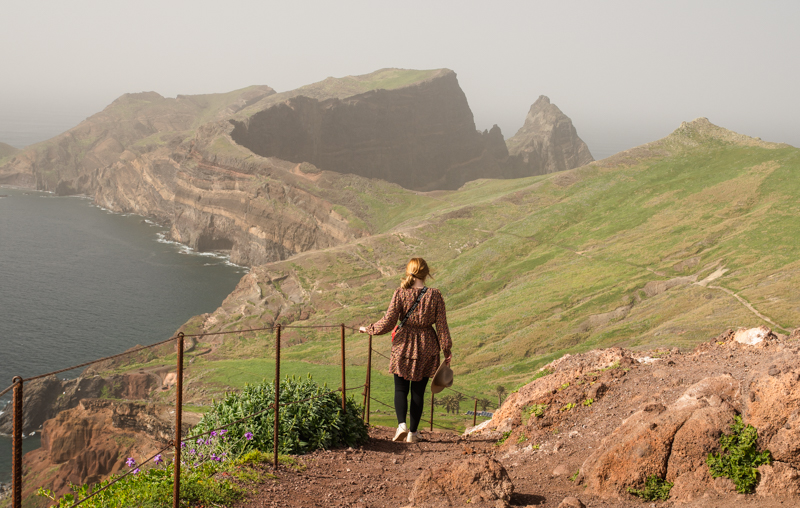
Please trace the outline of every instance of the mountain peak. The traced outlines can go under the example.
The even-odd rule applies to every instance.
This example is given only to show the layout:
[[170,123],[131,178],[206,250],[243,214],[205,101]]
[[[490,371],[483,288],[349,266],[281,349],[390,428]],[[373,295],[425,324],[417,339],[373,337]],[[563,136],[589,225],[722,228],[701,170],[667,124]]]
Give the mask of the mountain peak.
[[528,168],[519,175],[541,174],[573,168],[586,164],[594,160],[586,144],[579,138],[570,118],[566,115],[544,95],[540,95],[538,99],[531,105],[524,124],[513,137],[507,140],[509,154],[520,159],[520,163]]

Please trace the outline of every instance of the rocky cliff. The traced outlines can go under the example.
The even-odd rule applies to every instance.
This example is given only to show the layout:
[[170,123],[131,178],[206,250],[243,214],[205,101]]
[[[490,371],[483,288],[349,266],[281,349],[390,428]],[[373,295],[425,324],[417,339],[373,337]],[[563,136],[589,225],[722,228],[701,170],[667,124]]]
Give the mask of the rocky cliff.
[[[448,70],[418,71],[384,69],[368,75],[327,80],[279,95],[269,87],[257,86],[222,94],[165,98],[153,92],[124,95],[103,110],[62,135],[8,156],[0,162],[0,183],[52,191],[59,195],[86,194],[108,210],[145,215],[171,226],[171,238],[199,250],[226,250],[237,264],[253,265],[284,259],[297,253],[339,245],[378,230],[359,191],[371,185],[362,178],[381,179],[414,190],[455,189],[476,178],[505,178],[570,167],[587,159],[574,153],[568,130],[561,129],[565,116],[540,115],[530,136],[539,141],[528,143],[525,165],[510,157],[499,128],[476,132],[472,114],[454,72]],[[549,119],[556,118],[558,125],[548,126]],[[555,135],[540,134],[549,129]]]
[[587,146],[580,138],[570,119],[545,96],[540,96],[531,107],[523,125],[513,137],[507,140],[508,151],[510,156],[508,163],[509,174],[516,177],[552,173],[582,166],[594,160]]
[[454,72],[440,69],[421,81],[401,88],[372,90],[342,98],[338,97],[322,100],[299,95],[259,111],[244,121],[233,120],[235,127],[231,133],[232,139],[257,154],[297,162],[310,162],[321,169],[387,180],[413,190],[454,189],[475,178],[500,178],[505,174],[494,154],[504,146],[502,135],[476,132],[472,113]]
[[[39,487],[51,489],[59,496],[69,492],[69,484],[95,483],[124,469],[127,457],[149,457],[166,446],[174,436],[174,423],[167,407],[161,407],[151,404],[93,399],[82,399],[77,407],[59,413],[55,418],[46,421],[43,426],[41,448],[25,454],[23,464],[25,479],[23,486],[23,497],[31,500],[31,505],[41,505],[45,498],[36,498],[34,494]],[[195,414],[185,420],[184,432],[188,432],[192,424],[198,422]]]

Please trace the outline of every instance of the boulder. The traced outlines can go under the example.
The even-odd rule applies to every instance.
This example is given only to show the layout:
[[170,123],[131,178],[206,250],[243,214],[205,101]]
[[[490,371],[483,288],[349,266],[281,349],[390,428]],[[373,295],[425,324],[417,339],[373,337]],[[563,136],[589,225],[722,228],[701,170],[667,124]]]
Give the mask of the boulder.
[[743,420],[757,429],[759,434],[759,446],[770,450],[775,460],[788,463],[796,468],[800,468],[800,367],[797,362],[797,356],[790,352],[783,352],[773,356],[761,364],[760,368],[750,374],[743,384],[743,397],[744,401]]
[[477,457],[436,466],[423,472],[415,482],[409,499],[412,507],[431,507],[460,506],[503,508],[508,507],[513,490],[513,485],[505,468],[493,458]]
[[654,475],[671,481],[689,475],[683,484],[694,483],[696,471],[703,466],[707,454],[717,448],[719,435],[728,428],[736,413],[734,408],[739,402],[739,383],[732,376],[724,375],[704,379],[688,388],[676,401],[668,406],[657,404],[649,404],[629,417],[609,436],[604,439],[599,448],[586,460],[581,468],[581,480],[587,484],[588,491],[605,498],[622,496],[627,494],[629,488],[640,488],[647,478]]
[[562,501],[558,506],[558,508],[585,508],[585,506],[578,498],[574,497],[565,497]]

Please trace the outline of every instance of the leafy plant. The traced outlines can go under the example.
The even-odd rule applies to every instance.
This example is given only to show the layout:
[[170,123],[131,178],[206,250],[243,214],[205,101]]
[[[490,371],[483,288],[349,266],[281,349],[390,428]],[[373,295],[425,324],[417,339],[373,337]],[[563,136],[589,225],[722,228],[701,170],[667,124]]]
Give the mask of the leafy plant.
[[771,453],[767,450],[760,453],[757,450],[756,444],[758,437],[757,430],[751,425],[744,425],[740,416],[736,416],[731,427],[732,434],[720,436],[720,445],[722,452],[718,454],[709,454],[707,458],[707,464],[713,477],[729,477],[736,486],[737,492],[742,493],[749,493],[754,490],[758,482],[758,466],[772,464]]
[[521,434],[517,440],[517,443],[520,444],[525,442],[529,438],[523,434]]
[[[302,454],[318,449],[326,449],[336,446],[354,446],[364,442],[368,436],[367,428],[361,418],[362,408],[350,398],[346,400],[346,413],[341,410],[341,394],[315,383],[310,375],[305,378],[288,377],[281,383],[280,398],[281,405],[280,414],[279,451],[285,454]],[[274,409],[269,408],[275,399],[274,383],[265,381],[254,385],[246,385],[240,393],[228,393],[224,401],[214,402],[212,408],[195,427],[195,434],[223,427],[227,430],[226,450],[218,449],[235,456],[254,449],[269,451],[273,449]],[[241,421],[237,420],[266,409],[255,417]]]
[[533,404],[525,409],[525,413],[531,416],[536,416],[534,417],[541,418],[544,414],[544,413],[549,406],[546,404]]
[[562,384],[558,390],[560,391],[565,389],[569,387],[570,385],[570,383],[568,382],[566,382]]
[[580,472],[579,468],[573,475],[569,477],[570,482],[571,481],[575,481],[578,477],[580,473]]
[[559,410],[563,412],[565,411],[569,411],[578,405],[575,403],[568,403]]
[[628,492],[646,501],[667,500],[671,489],[674,483],[672,483],[653,475],[646,479],[644,488],[640,490],[632,488],[628,488]]
[[594,399],[592,398],[586,398],[582,403],[582,405],[588,407],[592,405],[594,401]]
[[511,435],[512,431],[505,431],[502,436],[495,444],[495,446],[500,446],[505,443],[509,436]]

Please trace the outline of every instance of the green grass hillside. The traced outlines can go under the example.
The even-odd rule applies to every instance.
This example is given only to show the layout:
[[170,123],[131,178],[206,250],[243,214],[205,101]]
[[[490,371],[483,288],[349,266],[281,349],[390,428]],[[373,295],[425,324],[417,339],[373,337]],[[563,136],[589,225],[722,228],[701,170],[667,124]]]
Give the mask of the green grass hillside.
[[[380,233],[334,249],[304,253],[289,260],[254,268],[217,312],[192,319],[184,328],[187,333],[228,330],[264,326],[275,321],[300,326],[340,323],[356,326],[377,320],[383,313],[408,257],[423,256],[433,266],[436,278],[430,283],[444,292],[455,346],[453,358],[458,387],[471,394],[489,396],[498,383],[512,389],[527,382],[539,366],[561,355],[617,345],[638,348],[669,346],[690,347],[731,327],[767,325],[782,333],[800,324],[800,296],[792,289],[800,283],[800,207],[794,197],[800,194],[800,150],[737,135],[702,120],[686,123],[667,138],[570,171],[516,180],[474,181],[457,191],[422,194],[399,190],[392,194],[373,195],[368,186],[348,190]],[[207,342],[213,351],[195,365],[197,396],[237,385],[271,371],[272,335],[250,333],[243,337],[225,336],[224,342]],[[326,372],[338,362],[339,330],[289,329],[283,332],[285,373]],[[367,337],[347,331],[347,359],[353,368],[365,365]],[[232,359],[247,359],[247,375],[219,368]],[[375,338],[378,351],[389,353],[387,336]],[[375,368],[386,371],[387,361],[377,356]],[[360,373],[347,384],[359,384]]]

